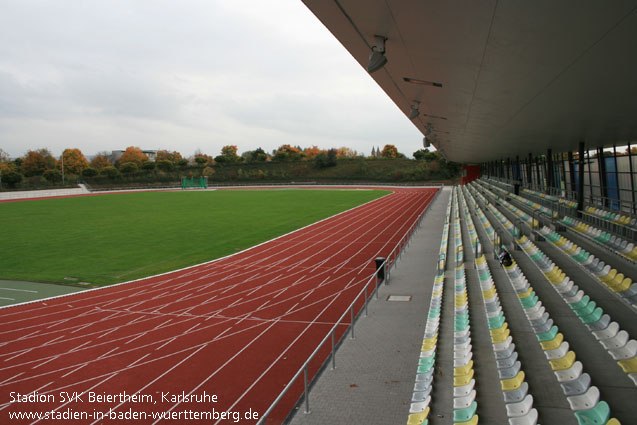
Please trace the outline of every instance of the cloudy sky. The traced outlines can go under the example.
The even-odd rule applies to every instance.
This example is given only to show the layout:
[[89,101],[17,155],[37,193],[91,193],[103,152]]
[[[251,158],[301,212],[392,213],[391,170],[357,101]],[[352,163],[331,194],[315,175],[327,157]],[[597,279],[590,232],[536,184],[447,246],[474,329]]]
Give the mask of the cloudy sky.
[[65,147],[78,147],[87,155],[134,145],[146,149],[170,149],[190,157],[197,149],[216,156],[223,145],[236,144],[241,152],[261,147],[269,151],[284,143],[305,146],[317,145],[324,148],[346,146],[369,155],[372,147],[392,143],[408,156],[421,147],[422,136],[334,37],[299,0],[0,0],[0,148],[14,157],[23,155],[28,149],[49,148],[57,157]]

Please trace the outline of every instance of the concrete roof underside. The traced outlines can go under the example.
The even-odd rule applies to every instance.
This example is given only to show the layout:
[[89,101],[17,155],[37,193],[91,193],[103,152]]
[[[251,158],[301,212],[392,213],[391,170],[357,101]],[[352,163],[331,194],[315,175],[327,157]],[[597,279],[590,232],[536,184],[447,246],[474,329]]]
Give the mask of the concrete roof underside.
[[[477,163],[504,158],[526,157],[530,154],[545,154],[549,148],[554,152],[576,151],[581,140],[589,148],[626,144],[637,139],[637,1],[618,0],[612,1],[529,1],[335,0],[302,0],[363,67],[367,66],[375,35],[385,36],[387,64],[371,76],[407,116],[414,101],[420,101],[419,116],[411,121],[448,160],[465,163]],[[440,83],[442,87],[409,83],[404,78]]]

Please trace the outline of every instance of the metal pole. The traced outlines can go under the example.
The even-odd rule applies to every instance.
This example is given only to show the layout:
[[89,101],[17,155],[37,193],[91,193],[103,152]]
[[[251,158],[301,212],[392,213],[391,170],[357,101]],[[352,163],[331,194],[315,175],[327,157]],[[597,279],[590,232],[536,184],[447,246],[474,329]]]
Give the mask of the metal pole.
[[632,209],[633,214],[637,213],[637,206],[635,196],[635,190],[634,179],[632,159],[631,145],[628,142],[628,157],[629,165],[630,177],[631,187],[633,208]]
[[355,338],[354,333],[354,313],[353,304],[350,309],[351,323],[351,334],[350,332],[351,339],[353,339]]
[[335,339],[334,330],[332,330],[331,334],[332,352],[332,370],[336,369],[335,368]]
[[309,407],[309,403],[308,378],[308,365],[306,365],[304,369],[304,393],[305,405],[305,409],[304,413],[306,414],[310,413]]
[[366,284],[365,291],[365,304],[364,302],[365,310],[365,317],[369,316],[368,315],[368,288]]
[[613,146],[613,154],[615,170],[615,182],[617,191],[618,207],[621,212],[621,191],[619,185],[618,167],[617,160],[617,156],[616,147],[614,143]]

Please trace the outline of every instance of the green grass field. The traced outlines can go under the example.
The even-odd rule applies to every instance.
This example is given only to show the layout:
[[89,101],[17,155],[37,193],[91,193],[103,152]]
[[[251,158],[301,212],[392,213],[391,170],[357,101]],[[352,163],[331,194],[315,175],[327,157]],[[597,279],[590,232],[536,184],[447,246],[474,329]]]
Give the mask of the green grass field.
[[384,195],[387,191],[334,190],[224,190],[219,191],[145,192],[19,202],[0,204],[0,278],[55,282],[89,282],[94,285],[110,284],[152,275],[208,261],[255,245]]

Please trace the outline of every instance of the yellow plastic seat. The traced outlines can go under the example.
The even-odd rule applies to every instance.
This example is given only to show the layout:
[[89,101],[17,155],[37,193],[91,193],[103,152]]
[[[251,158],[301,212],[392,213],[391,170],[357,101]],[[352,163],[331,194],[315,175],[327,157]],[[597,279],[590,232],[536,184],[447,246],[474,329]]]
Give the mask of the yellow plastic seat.
[[492,338],[495,336],[501,335],[505,333],[508,329],[508,323],[505,321],[501,327],[496,329],[492,329],[489,331]]
[[507,379],[501,380],[502,391],[511,391],[520,388],[525,379],[525,375],[524,371],[520,371],[515,377]]
[[621,425],[620,421],[615,418],[611,418],[605,425]]
[[422,412],[411,414],[408,417],[407,425],[422,425],[425,421],[427,418],[430,411],[430,407],[428,407]]
[[454,368],[454,376],[463,376],[468,374],[471,369],[472,369],[474,364],[473,360],[470,360],[465,366],[459,367]]
[[627,290],[631,287],[632,283],[632,281],[630,278],[626,278],[622,280],[622,282],[612,289],[615,290],[617,292],[622,292]]
[[624,372],[628,374],[631,373],[637,373],[637,356],[630,359],[621,360],[617,362]]
[[486,300],[487,299],[491,298],[496,295],[496,289],[493,285],[489,290],[483,291],[483,296]]
[[558,333],[553,339],[548,341],[542,342],[540,342],[541,348],[545,351],[557,349],[562,343],[564,339],[563,335],[562,333]]
[[525,298],[529,296],[530,296],[533,291],[533,288],[531,287],[529,287],[529,289],[523,293],[519,293],[517,294],[519,298]]
[[552,370],[564,370],[570,368],[576,360],[576,354],[572,351],[568,351],[564,357],[556,359],[549,360]]
[[601,281],[606,283],[612,281],[612,279],[614,279],[617,274],[617,270],[615,269],[611,269],[607,275],[598,278],[601,280]]
[[422,344],[421,351],[428,351],[432,349],[436,346],[438,333],[437,335],[437,332],[434,337],[430,338],[424,339]]
[[619,287],[624,279],[625,278],[624,274],[620,273],[617,273],[614,278],[606,283],[608,287],[612,289],[613,291],[618,292],[613,288]]
[[484,264],[486,260],[484,254],[481,255],[481,256],[475,259],[476,264]]
[[455,387],[459,387],[467,385],[473,378],[474,374],[474,370],[472,368],[466,375],[458,376],[454,376],[453,381],[454,388]]
[[505,329],[505,331],[496,335],[492,335],[492,343],[494,344],[498,344],[504,342],[508,338],[510,334],[510,330],[509,329]]

